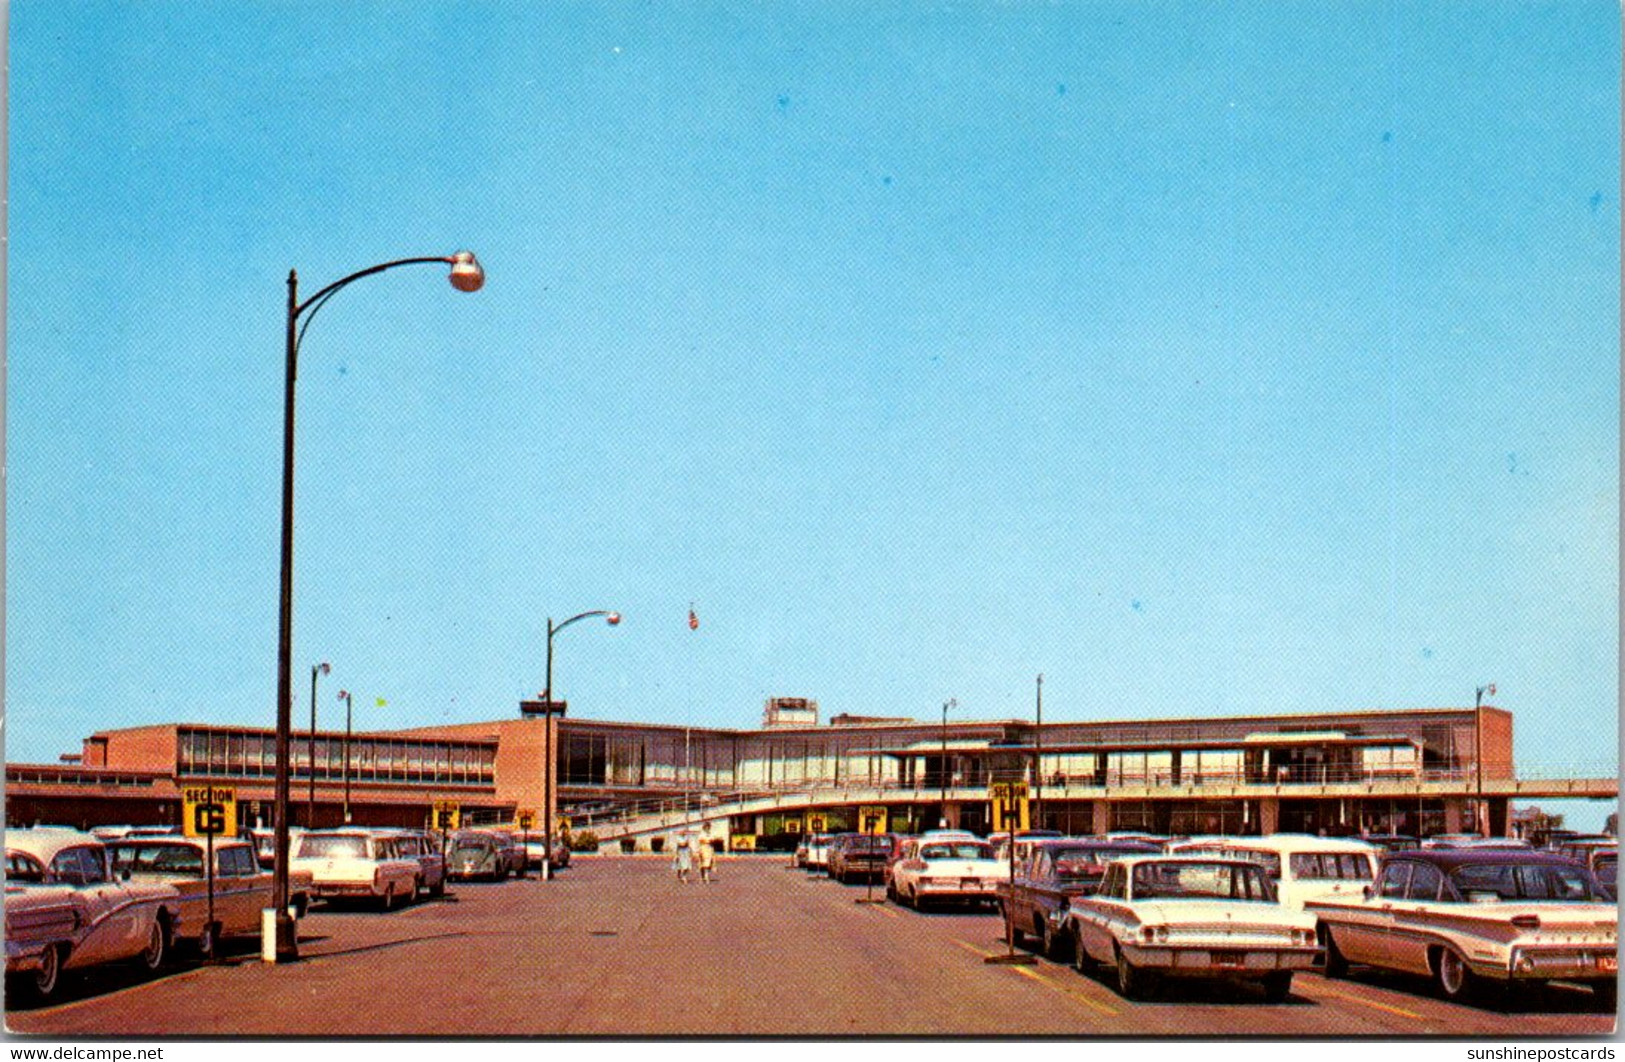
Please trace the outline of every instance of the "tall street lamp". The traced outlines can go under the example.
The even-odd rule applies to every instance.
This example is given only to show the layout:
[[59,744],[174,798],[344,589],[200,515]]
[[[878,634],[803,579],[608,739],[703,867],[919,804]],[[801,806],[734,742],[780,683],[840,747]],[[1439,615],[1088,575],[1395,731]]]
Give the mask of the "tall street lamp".
[[947,716],[950,708],[957,708],[957,699],[951,698],[942,705],[941,750],[940,780],[942,789],[942,820],[941,825],[946,826],[946,818],[950,777],[948,755],[948,743]]
[[330,664],[324,661],[312,667],[311,680],[311,713],[308,745],[309,785],[307,800],[307,828],[315,828],[314,812],[316,783],[315,752],[317,725],[317,682],[319,676],[329,674],[331,670]]
[[1484,796],[1482,706],[1485,693],[1495,696],[1495,685],[1477,687],[1475,694],[1475,762],[1476,784],[1475,817],[1480,835],[1485,837],[1489,836],[1489,818],[1484,803]]
[[351,821],[350,796],[350,752],[352,729],[352,718],[353,698],[351,693],[342,689],[338,695],[338,699],[344,702],[346,709],[346,725],[343,749],[343,766],[342,770],[343,786],[343,822],[348,825]]
[[302,303],[299,298],[297,272],[291,269],[288,277],[281,524],[277,704],[273,902],[275,962],[297,959],[296,925],[289,911],[289,815],[291,780],[291,622],[292,600],[295,391],[299,345],[316,312],[337,292],[358,279],[401,266],[428,263],[450,264],[449,280],[455,289],[469,293],[483,287],[484,273],[473,252],[461,251],[449,256],[418,257],[393,260],[356,272],[326,286]]
[[554,840],[552,827],[553,787],[555,768],[552,740],[554,702],[551,689],[553,666],[553,640],[556,634],[573,623],[590,617],[603,616],[609,626],[617,626],[622,618],[618,612],[603,610],[592,610],[575,615],[557,625],[548,617],[546,656],[546,685],[543,697],[544,713],[544,850],[540,881],[551,881],[551,857]]
[[1043,829],[1042,804],[1043,785],[1042,738],[1042,698],[1043,676],[1040,672],[1036,680],[1036,724],[1034,733],[1035,737],[1035,756],[1033,814],[1031,823],[1034,828]]

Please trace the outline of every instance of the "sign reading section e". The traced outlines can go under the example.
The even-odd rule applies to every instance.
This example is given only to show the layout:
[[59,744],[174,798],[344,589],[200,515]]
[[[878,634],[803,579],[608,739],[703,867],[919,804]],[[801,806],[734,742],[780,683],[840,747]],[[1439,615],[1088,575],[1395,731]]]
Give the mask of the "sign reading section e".
[[460,824],[460,806],[458,802],[446,800],[433,801],[431,823],[431,829],[451,831],[458,829]]
[[237,803],[234,789],[216,786],[189,786],[183,788],[183,833],[189,837],[218,836],[235,837],[238,831],[237,816]]

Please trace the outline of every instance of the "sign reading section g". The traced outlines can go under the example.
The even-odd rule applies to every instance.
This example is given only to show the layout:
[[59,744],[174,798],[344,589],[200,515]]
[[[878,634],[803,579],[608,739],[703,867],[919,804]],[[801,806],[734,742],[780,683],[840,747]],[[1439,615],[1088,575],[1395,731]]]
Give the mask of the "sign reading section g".
[[191,786],[183,788],[183,833],[189,837],[218,836],[233,837],[238,833],[236,796],[234,789],[216,786]]

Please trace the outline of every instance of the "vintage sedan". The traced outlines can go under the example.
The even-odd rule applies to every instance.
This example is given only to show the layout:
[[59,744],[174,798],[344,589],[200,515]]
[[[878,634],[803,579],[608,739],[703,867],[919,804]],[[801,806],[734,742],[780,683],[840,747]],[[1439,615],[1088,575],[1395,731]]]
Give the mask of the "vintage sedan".
[[1025,863],[1018,861],[1013,882],[1001,878],[994,887],[1010,939],[1018,941],[1029,933],[1039,940],[1045,956],[1059,959],[1072,942],[1063,929],[1072,899],[1097,891],[1111,862],[1123,857],[1161,854],[1157,846],[1142,842],[1111,842],[1100,840],[1064,838],[1041,841],[1033,846]]
[[874,835],[853,834],[840,836],[831,848],[828,866],[828,876],[842,882],[883,880],[898,842],[897,838],[890,834]]
[[827,871],[829,848],[834,836],[827,834],[814,834],[807,839],[807,854],[803,867],[812,872]]
[[995,901],[995,885],[1000,876],[1008,874],[1008,866],[995,858],[992,846],[980,840],[934,840],[929,834],[909,842],[901,857],[892,865],[886,895],[893,901],[919,909],[928,903],[958,903],[987,904]]
[[365,899],[376,901],[384,910],[391,910],[399,903],[414,900],[422,883],[422,869],[417,859],[404,852],[398,838],[388,835],[353,827],[334,830],[309,831],[302,835],[290,864],[291,871],[308,871],[313,878],[312,892],[315,897],[330,901]]
[[1319,916],[1326,952],[1326,974],[1344,977],[1353,962],[1433,977],[1446,998],[1459,1001],[1477,992],[1492,994],[1510,985],[1559,980],[1589,984],[1610,1011],[1617,992],[1617,909],[1585,867],[1551,854],[1509,849],[1449,848],[1395,853],[1385,860],[1377,883],[1363,899],[1311,902],[1307,909]]
[[[209,916],[209,894],[205,860],[208,848],[206,840],[178,836],[138,837],[108,844],[116,876],[135,882],[168,884],[177,890],[182,917],[175,938],[193,945],[205,957],[215,956],[222,938],[260,935],[262,910],[272,906],[273,874],[260,867],[253,846],[246,841],[218,840],[214,847],[215,862],[213,920]],[[310,903],[311,875],[303,871],[289,872],[289,901],[297,917],[302,917]]]
[[468,829],[452,834],[447,860],[448,872],[454,880],[488,879],[494,881],[505,880],[514,870],[515,858],[506,839],[494,831],[481,829]]
[[1122,858],[1110,865],[1097,893],[1071,900],[1065,924],[1074,946],[1074,962],[1080,971],[1097,962],[1115,968],[1117,988],[1125,998],[1140,999],[1162,978],[1219,979],[1260,983],[1267,1001],[1280,1002],[1288,996],[1294,971],[1310,967],[1318,956],[1314,916],[1281,906],[1270,879],[1259,864],[1233,858],[1169,855]]
[[448,876],[446,860],[439,843],[429,832],[419,829],[374,830],[377,835],[395,838],[399,855],[416,860],[420,870],[416,887],[434,898],[444,896]]
[[161,969],[173,938],[183,925],[178,892],[169,885],[121,880],[113,871],[104,844],[87,834],[67,831],[6,831],[5,941],[7,977],[43,1000],[56,994],[63,971],[132,959],[148,973]]

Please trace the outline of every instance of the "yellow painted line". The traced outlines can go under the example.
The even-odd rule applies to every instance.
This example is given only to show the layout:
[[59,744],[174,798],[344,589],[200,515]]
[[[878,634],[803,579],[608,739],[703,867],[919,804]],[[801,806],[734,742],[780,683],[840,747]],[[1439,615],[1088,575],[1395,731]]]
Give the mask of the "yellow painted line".
[[1340,999],[1356,1003],[1415,1020],[1422,1021],[1426,1020],[1422,1015],[1404,1009],[1355,996],[1327,989],[1322,989],[1321,993]]
[[983,951],[975,946],[965,941],[955,940],[953,943],[985,959],[991,957],[996,953]]
[[1110,1016],[1117,1016],[1120,1012],[1115,1009],[1074,991],[1055,981],[1023,966],[1014,966],[1013,970],[1068,996],[1103,1014]]
[[872,905],[873,909],[890,917],[897,918],[902,917],[897,911],[886,905]]

